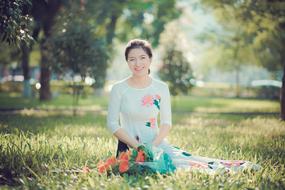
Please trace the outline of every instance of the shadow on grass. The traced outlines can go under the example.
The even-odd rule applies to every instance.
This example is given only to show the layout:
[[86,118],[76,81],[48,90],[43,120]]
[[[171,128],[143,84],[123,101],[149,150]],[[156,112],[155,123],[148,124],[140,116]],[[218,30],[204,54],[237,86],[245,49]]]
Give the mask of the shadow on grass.
[[35,134],[40,133],[44,133],[49,131],[53,131],[55,129],[65,128],[66,126],[82,128],[87,127],[94,126],[102,128],[106,126],[105,116],[101,114],[93,114],[89,113],[87,114],[75,116],[71,115],[64,115],[60,114],[40,116],[34,115],[9,114],[5,115],[0,115],[0,121],[1,119],[0,128],[0,133],[13,133],[19,130],[25,132],[29,132]]
[[224,127],[230,126],[230,124],[234,123],[238,123],[242,120],[248,119],[252,119],[258,117],[266,118],[271,119],[269,118],[278,119],[279,117],[279,113],[269,113],[271,112],[265,113],[256,112],[244,113],[240,112],[240,113],[235,112],[225,113],[212,113],[192,112],[174,112],[172,116],[173,122],[173,123],[177,124],[186,125],[191,125],[191,121],[189,124],[189,119],[195,118],[199,118],[203,121],[207,121],[209,127],[215,126]]

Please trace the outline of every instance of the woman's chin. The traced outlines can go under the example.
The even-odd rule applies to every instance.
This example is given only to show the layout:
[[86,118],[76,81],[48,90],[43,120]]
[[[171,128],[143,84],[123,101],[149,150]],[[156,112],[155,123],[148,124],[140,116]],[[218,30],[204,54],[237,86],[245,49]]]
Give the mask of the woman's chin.
[[142,71],[133,71],[133,75],[138,76],[143,76],[147,74],[144,70],[140,70]]

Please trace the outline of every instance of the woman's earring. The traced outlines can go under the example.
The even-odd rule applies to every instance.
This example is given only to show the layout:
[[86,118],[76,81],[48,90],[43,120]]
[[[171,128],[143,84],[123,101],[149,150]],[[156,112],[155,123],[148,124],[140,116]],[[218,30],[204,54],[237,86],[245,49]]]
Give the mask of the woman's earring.
[[148,74],[150,74],[150,69],[148,69]]

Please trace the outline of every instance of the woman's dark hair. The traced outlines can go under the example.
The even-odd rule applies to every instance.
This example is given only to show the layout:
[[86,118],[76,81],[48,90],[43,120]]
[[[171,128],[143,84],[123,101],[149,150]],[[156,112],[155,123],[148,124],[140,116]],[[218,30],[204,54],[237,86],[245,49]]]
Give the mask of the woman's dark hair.
[[140,48],[141,48],[148,54],[149,58],[152,58],[152,49],[151,45],[148,41],[140,39],[134,39],[130,41],[129,41],[125,49],[125,58],[127,62],[128,56],[128,55],[131,49]]
[[[129,51],[130,53],[130,50],[138,48],[141,48],[148,54],[149,58],[152,58],[152,49],[151,45],[148,41],[140,39],[134,39],[130,41],[129,41],[125,49],[125,58],[127,62]],[[150,74],[150,68],[148,71],[148,74]]]

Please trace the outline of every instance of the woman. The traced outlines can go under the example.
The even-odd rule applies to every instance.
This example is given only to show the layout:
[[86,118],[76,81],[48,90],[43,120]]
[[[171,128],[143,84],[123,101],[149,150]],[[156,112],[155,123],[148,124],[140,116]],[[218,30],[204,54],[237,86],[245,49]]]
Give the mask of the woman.
[[[170,156],[176,168],[187,168],[191,169],[196,168],[203,169],[207,171],[215,171],[218,169],[234,170],[243,168],[251,164],[250,162],[242,161],[235,161],[219,160],[205,157],[193,156],[189,153],[173,146],[167,142],[166,138],[172,126],[171,107],[170,95],[168,85],[165,83],[149,76],[152,59],[152,51],[150,43],[144,40],[134,39],[127,44],[125,51],[125,58],[132,74],[131,76],[120,81],[113,85],[110,95],[110,99],[108,108],[107,125],[110,130],[119,141],[117,152],[117,157],[120,152],[125,151],[130,147],[137,149],[140,144],[150,144],[161,149]],[[157,115],[160,114],[160,125],[158,126]]]

